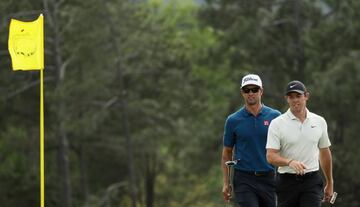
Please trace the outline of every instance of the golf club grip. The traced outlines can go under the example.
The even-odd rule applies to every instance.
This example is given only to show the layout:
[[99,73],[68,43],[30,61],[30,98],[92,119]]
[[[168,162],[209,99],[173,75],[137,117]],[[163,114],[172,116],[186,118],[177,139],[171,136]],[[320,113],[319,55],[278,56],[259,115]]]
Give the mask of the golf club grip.
[[236,162],[234,161],[228,161],[224,163],[228,166],[231,166],[236,165]]
[[337,193],[335,192],[333,192],[333,194],[330,200],[330,203],[333,204],[335,203],[337,197]]

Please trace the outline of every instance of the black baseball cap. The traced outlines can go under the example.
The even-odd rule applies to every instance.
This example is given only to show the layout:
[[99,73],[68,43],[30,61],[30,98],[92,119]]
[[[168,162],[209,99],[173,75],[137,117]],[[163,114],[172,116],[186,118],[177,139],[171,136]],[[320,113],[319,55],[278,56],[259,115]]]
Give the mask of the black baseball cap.
[[302,94],[306,93],[307,91],[305,85],[301,82],[297,80],[292,80],[294,81],[289,82],[286,89],[286,95],[287,95],[291,92],[296,92]]

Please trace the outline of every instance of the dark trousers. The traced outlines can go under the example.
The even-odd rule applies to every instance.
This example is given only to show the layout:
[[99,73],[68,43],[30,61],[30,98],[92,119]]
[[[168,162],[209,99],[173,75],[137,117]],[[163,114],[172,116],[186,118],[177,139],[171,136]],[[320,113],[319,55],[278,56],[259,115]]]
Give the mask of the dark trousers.
[[277,186],[278,206],[281,207],[321,207],[321,201],[323,197],[323,181],[320,174],[317,170],[316,172],[312,172],[304,175],[305,176],[299,176],[292,174],[277,174]]
[[238,204],[242,207],[276,207],[275,177],[273,172],[269,173],[263,173],[257,174],[249,172],[239,171],[241,170],[234,170],[234,177],[233,181],[235,197]]

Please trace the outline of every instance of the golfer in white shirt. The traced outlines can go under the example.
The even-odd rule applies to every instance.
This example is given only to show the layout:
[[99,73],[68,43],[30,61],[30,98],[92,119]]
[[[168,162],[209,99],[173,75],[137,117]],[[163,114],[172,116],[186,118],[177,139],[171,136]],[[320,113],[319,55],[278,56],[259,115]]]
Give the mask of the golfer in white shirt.
[[[322,201],[328,203],[333,193],[332,158],[330,149],[329,148],[331,144],[329,140],[327,129],[327,124],[324,118],[311,112],[306,108],[306,104],[309,98],[309,93],[306,89],[305,85],[299,81],[291,81],[287,86],[285,97],[289,106],[287,112],[274,119],[270,124],[268,132],[268,138],[266,146],[267,150],[267,159],[269,163],[278,166],[277,186],[278,204],[279,207],[320,207]],[[325,178],[325,188],[319,169],[319,162]]]

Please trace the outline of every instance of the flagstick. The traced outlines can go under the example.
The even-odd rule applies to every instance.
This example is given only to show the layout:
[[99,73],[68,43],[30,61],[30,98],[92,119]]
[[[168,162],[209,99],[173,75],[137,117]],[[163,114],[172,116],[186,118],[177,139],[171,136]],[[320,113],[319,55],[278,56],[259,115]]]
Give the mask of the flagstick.
[[43,79],[43,73],[44,69],[40,69],[40,191],[41,207],[44,207],[45,201],[45,190],[44,167],[44,106]]

